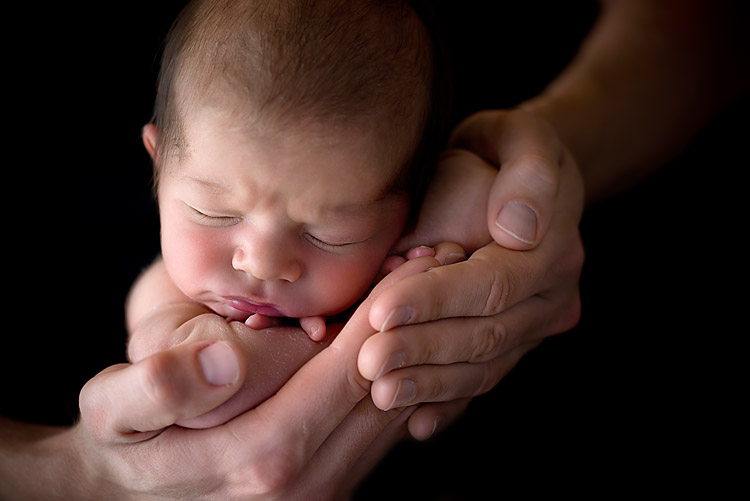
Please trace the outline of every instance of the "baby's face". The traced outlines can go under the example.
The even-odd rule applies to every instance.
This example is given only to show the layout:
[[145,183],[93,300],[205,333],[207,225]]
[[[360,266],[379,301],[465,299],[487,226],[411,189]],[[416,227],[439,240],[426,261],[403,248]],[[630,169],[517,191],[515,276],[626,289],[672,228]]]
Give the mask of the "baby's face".
[[187,130],[189,150],[181,160],[170,160],[162,168],[159,184],[162,254],[171,277],[184,294],[228,318],[243,321],[254,312],[272,316],[300,317],[335,314],[351,306],[366,292],[382,262],[406,225],[408,197],[391,189],[398,166],[373,135],[338,129],[293,130],[264,138],[229,126],[222,117],[207,111],[195,114]]

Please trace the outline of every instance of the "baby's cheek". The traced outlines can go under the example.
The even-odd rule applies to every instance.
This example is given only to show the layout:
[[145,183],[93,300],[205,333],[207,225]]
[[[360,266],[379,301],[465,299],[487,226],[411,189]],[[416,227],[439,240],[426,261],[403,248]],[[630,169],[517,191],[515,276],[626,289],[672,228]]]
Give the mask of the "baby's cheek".
[[348,308],[357,302],[366,292],[370,287],[380,267],[380,262],[375,259],[374,263],[363,262],[359,263],[345,263],[332,266],[327,269],[319,268],[316,290],[316,297],[329,303],[328,310],[339,311]]
[[222,247],[217,243],[216,239],[212,239],[203,232],[180,232],[168,240],[163,237],[162,246],[162,251],[165,263],[169,273],[177,286],[186,294],[192,297],[196,287],[204,286],[212,282],[211,277],[215,275],[225,259]]

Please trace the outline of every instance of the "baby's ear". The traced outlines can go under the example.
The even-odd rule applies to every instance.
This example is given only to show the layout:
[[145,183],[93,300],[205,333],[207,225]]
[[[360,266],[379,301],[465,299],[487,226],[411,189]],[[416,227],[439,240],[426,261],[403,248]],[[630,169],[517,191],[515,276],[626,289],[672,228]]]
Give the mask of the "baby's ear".
[[143,127],[142,138],[144,145],[152,159],[155,160],[155,152],[157,143],[158,135],[158,129],[154,124],[150,123]]

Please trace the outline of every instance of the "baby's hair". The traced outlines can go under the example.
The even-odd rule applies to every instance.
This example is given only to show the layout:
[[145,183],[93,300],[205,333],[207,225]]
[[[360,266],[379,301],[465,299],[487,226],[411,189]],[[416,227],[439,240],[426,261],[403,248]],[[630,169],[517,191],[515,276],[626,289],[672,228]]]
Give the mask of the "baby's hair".
[[185,124],[188,113],[202,106],[214,106],[228,110],[247,127],[261,127],[267,132],[282,134],[286,127],[326,122],[366,127],[375,122],[386,137],[396,145],[411,141],[412,148],[404,159],[405,171],[404,188],[414,195],[425,176],[421,165],[433,161],[426,151],[437,151],[445,129],[439,117],[445,116],[443,86],[438,84],[434,41],[419,14],[404,0],[194,0],[183,9],[169,33],[164,48],[155,104],[154,122],[159,132],[156,148],[155,178],[158,182],[160,165],[164,159],[189,155]]

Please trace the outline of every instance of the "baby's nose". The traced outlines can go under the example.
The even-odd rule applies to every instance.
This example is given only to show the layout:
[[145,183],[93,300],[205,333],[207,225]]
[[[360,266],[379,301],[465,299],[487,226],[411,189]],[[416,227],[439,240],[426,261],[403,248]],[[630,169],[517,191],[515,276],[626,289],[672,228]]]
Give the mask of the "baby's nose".
[[295,254],[292,246],[282,238],[273,235],[267,236],[255,235],[247,239],[244,245],[238,246],[233,254],[232,263],[233,268],[250,274],[257,279],[266,281],[279,280],[294,282],[299,279],[301,272],[301,265]]

